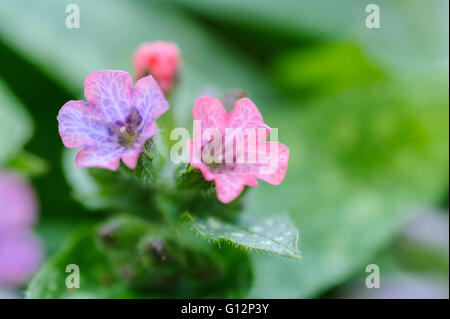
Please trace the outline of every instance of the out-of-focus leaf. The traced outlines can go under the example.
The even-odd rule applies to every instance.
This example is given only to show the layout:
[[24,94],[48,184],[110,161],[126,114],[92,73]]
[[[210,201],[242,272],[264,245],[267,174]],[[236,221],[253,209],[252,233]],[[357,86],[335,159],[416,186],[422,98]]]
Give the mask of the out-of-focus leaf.
[[31,177],[34,176],[39,176],[44,174],[49,171],[49,166],[47,162],[43,159],[37,156],[32,153],[22,150],[9,160],[7,166],[13,169],[18,170],[24,174]]
[[[230,0],[219,0],[215,1],[201,0],[187,1],[189,0],[177,0],[177,2],[194,11],[214,18],[234,22],[264,30],[274,30],[294,36],[310,34],[320,37],[333,36],[337,36],[351,32],[357,18],[356,14],[362,7],[361,16],[365,17],[363,5],[352,1],[346,0],[337,3],[324,0],[315,1],[289,0],[285,1],[281,4],[275,0],[252,0],[248,1]],[[360,21],[364,22],[364,18]]]
[[[234,298],[246,296],[252,279],[249,259],[245,253],[225,248],[220,251],[205,250],[193,249],[184,241],[165,240],[155,227],[144,220],[128,216],[120,216],[105,223],[98,227],[85,226],[77,229],[64,245],[61,250],[42,266],[31,282],[26,292],[26,298],[171,298],[193,297],[202,298],[209,297]],[[66,267],[71,264],[79,266],[80,288],[67,288],[66,280],[70,273],[66,272]]]
[[364,272],[365,266],[375,252],[387,243],[398,228],[414,215],[412,207],[439,203],[445,195],[448,184],[448,96],[444,87],[405,86],[390,83],[349,90],[310,102],[296,114],[289,110],[278,110],[270,115],[275,127],[280,127],[279,134],[281,141],[290,147],[290,159],[285,181],[278,187],[262,184],[250,194],[249,211],[269,213],[281,206],[290,212],[296,226],[302,230],[302,252],[303,262],[300,267],[282,260],[273,261],[265,256],[258,256],[255,263],[256,281],[251,296],[272,298],[275,290],[279,297],[299,296],[306,297],[319,293],[328,287],[330,282],[337,284],[354,272]]
[[67,180],[73,189],[73,196],[89,209],[100,209],[109,207],[111,203],[101,195],[100,186],[89,174],[88,169],[81,168],[79,169],[75,169],[75,157],[78,150],[69,149],[63,150],[63,167]]
[[22,146],[26,143],[31,136],[33,128],[33,124],[28,114],[20,103],[0,80],[0,165],[2,163],[20,150]]
[[225,243],[237,246],[245,249],[270,253],[285,257],[297,259],[301,258],[298,249],[299,234],[297,230],[290,220],[286,215],[279,215],[256,222],[241,221],[237,223],[224,222],[213,217],[206,219],[198,219],[187,213],[183,216],[191,221],[193,227],[199,235],[218,244]]
[[[47,216],[44,218],[41,217],[40,222],[36,225],[35,229],[40,238],[44,244],[46,251],[46,256],[52,256],[63,246],[68,235],[72,233],[77,227],[73,220],[64,215],[60,214],[63,216]],[[83,221],[88,221],[88,218],[83,218]],[[94,215],[90,215],[90,217]]]
[[[69,29],[65,27],[65,1],[45,0],[38,3],[28,0],[18,2],[8,0],[2,7],[0,14],[0,38],[25,53],[53,78],[57,80],[72,93],[81,97],[84,80],[89,73],[103,69],[113,69],[132,70],[132,54],[139,44],[146,41],[163,40],[174,41],[179,45],[183,59],[177,87],[172,97],[177,125],[191,126],[191,113],[194,101],[207,89],[216,86],[219,92],[237,88],[244,88],[249,92],[259,92],[260,96],[271,96],[271,91],[266,82],[258,80],[258,74],[250,62],[237,54],[232,54],[223,44],[192,21],[173,6],[163,5],[155,1],[132,3],[125,1],[77,1],[81,17],[79,29]],[[39,28],[32,27],[39,24]]]
[[63,167],[67,180],[72,187],[73,191],[72,195],[86,207],[92,210],[111,209],[118,211],[123,211],[139,213],[149,213],[149,207],[156,207],[153,203],[154,189],[158,182],[156,181],[158,172],[161,168],[160,158],[154,159],[155,154],[150,154],[148,147],[146,145],[140,158],[136,170],[131,170],[122,165],[114,172],[96,168],[75,168],[75,157],[78,150],[70,149],[63,150]]
[[368,15],[365,10],[367,5],[374,2],[370,0],[356,1],[347,0],[343,1],[320,0],[312,2],[307,0],[288,0],[281,3],[277,0],[251,0],[247,1],[233,0],[176,0],[183,6],[197,13],[211,18],[238,24],[241,28],[251,26],[259,31],[276,32],[289,35],[295,38],[312,37],[322,40],[334,41],[343,39],[356,41],[371,57],[388,68],[391,74],[404,78],[416,76],[418,72],[427,76],[433,76],[448,77],[449,18],[448,1],[440,0],[421,1],[401,0],[396,1],[382,0],[376,2],[380,9],[380,29],[367,29],[365,22]]
[[[143,296],[137,295],[130,290],[126,288],[125,284],[118,279],[110,268],[106,258],[99,250],[95,241],[94,232],[91,227],[85,227],[78,230],[69,238],[61,251],[50,259],[38,272],[30,283],[26,293],[26,298],[138,298]],[[67,288],[66,283],[66,278],[71,274],[66,272],[66,267],[71,264],[78,265],[80,272],[80,288]]]
[[332,44],[318,45],[312,48],[304,49],[299,49],[293,52],[281,55],[278,59],[274,68],[274,77],[282,88],[296,97],[301,96],[323,96],[341,90],[353,87],[358,87],[380,81],[386,78],[381,69],[373,64],[362,51],[361,48],[353,44],[345,43],[334,43]]
[[180,230],[176,232],[144,219],[127,215],[115,217],[100,225],[97,232],[100,238],[102,250],[108,258],[113,269],[134,289],[156,293],[164,297],[175,298],[244,297],[248,292],[252,277],[249,259],[245,252],[237,251],[232,248],[217,250],[208,245],[199,245],[199,243],[204,244],[202,239],[198,238],[191,232]]

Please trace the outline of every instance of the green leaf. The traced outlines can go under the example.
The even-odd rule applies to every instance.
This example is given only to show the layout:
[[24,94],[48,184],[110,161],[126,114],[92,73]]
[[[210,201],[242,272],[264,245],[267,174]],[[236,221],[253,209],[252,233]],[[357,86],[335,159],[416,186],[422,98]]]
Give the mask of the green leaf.
[[[156,184],[152,183],[153,178],[152,174],[156,174],[155,170],[148,164],[144,169],[142,162],[147,160],[142,158],[147,156],[147,149],[145,148],[142,155],[139,160],[137,170],[130,170],[122,165],[117,171],[111,171],[95,168],[75,168],[75,157],[78,150],[72,149],[65,149],[63,152],[63,166],[66,177],[73,190],[72,196],[83,204],[88,209],[97,211],[106,209],[110,212],[122,212],[133,213],[143,215],[148,215],[149,207],[156,207],[155,200],[155,190]],[[158,212],[156,208],[152,212],[153,216],[157,216]]]
[[[217,250],[207,245],[202,247],[203,241],[189,233],[181,240],[175,240],[173,234],[164,234],[165,229],[140,218],[125,216],[118,216],[96,227],[88,225],[77,228],[58,253],[48,260],[40,269],[30,283],[26,292],[26,298],[189,298],[241,298],[247,295],[252,279],[250,261],[247,254],[232,248]],[[80,272],[80,288],[66,288],[66,278],[71,274],[66,272],[66,267],[71,264],[78,265]]]
[[0,164],[1,164],[19,151],[22,147],[30,138],[33,130],[33,124],[28,114],[18,100],[13,95],[0,79]]
[[346,43],[335,43],[331,44],[323,44],[312,47],[298,49],[280,56],[277,60],[274,69],[274,76],[286,91],[290,91],[291,95],[298,96],[312,96],[310,95],[323,96],[341,90],[353,87],[358,87],[383,80],[385,76],[379,67],[375,66],[362,51],[362,48],[354,44]]
[[20,151],[13,157],[8,161],[7,166],[11,168],[19,171],[26,175],[31,177],[44,175],[49,169],[49,165],[47,161],[43,159],[32,153],[23,150]]
[[[132,54],[139,44],[146,41],[163,40],[175,41],[180,48],[183,57],[177,87],[171,99],[171,108],[174,112],[176,126],[192,127],[191,115],[193,103],[206,89],[213,87],[220,92],[235,88],[242,88],[249,92],[262,92],[261,97],[268,96],[263,92],[270,92],[269,84],[257,79],[259,75],[255,66],[238,54],[233,54],[213,35],[206,31],[173,6],[166,5],[156,2],[146,2],[130,3],[126,1],[91,1],[83,0],[77,1],[82,17],[79,29],[67,29],[64,24],[66,2],[51,0],[42,1],[39,5],[34,1],[26,0],[18,2],[9,0],[4,5],[0,14],[0,36],[7,43],[21,51],[37,63],[45,72],[75,95],[82,96],[84,80],[89,73],[103,69],[120,69],[132,72]],[[108,15],[105,17],[105,7],[108,7]],[[40,28],[29,28],[38,24]],[[12,18],[20,15],[21,19]],[[42,41],[47,42],[44,47]]]
[[[107,259],[104,255],[97,247],[93,228],[86,226],[78,229],[66,242],[62,250],[43,265],[30,283],[25,294],[26,298],[134,298],[140,297],[126,287],[126,286],[114,273],[110,267]],[[70,264],[78,265],[80,272],[80,288],[66,288],[66,279],[69,273],[66,273],[66,267]]]
[[284,182],[275,189],[271,185],[261,184],[250,194],[248,211],[254,214],[268,214],[281,207],[291,212],[294,224],[302,230],[302,249],[303,263],[299,266],[281,259],[275,261],[265,256],[254,256],[255,282],[250,296],[257,298],[283,298],[316,296],[323,291],[330,288],[330,283],[339,284],[354,273],[362,272],[375,253],[388,245],[392,237],[407,220],[415,215],[414,207],[437,204],[443,199],[448,188],[448,95],[444,85],[425,89],[423,83],[408,87],[387,83],[345,91],[307,103],[301,112],[295,113],[291,110],[278,110],[270,115],[275,127],[280,127],[278,136],[283,136],[282,142],[289,146],[291,151],[288,170]]
[[200,236],[217,243],[228,243],[245,249],[276,254],[277,255],[297,259],[301,258],[298,248],[299,233],[286,214],[279,215],[257,222],[250,222],[243,219],[237,223],[224,222],[213,217],[205,219],[198,219],[187,213],[183,217],[190,220],[194,229]]
[[[357,1],[341,0],[338,4],[331,0],[310,1],[288,0],[281,3],[276,0],[218,0],[214,1],[204,0],[176,0],[180,5],[215,22],[228,22],[225,27],[234,27],[241,33],[247,31],[251,38],[262,33],[261,38],[265,40],[267,35],[272,36],[277,40],[276,45],[280,44],[280,35],[286,36],[301,40],[327,40],[331,42],[344,39],[355,41],[378,62],[388,67],[390,72],[402,76],[413,76],[417,71],[432,77],[437,74],[448,78],[448,32],[441,32],[448,27],[448,0],[435,0],[424,2],[419,0],[397,1],[382,0],[377,2],[380,8],[382,17],[381,27],[374,32],[365,26],[365,20],[368,14],[365,12],[366,6],[373,2],[369,0]],[[304,45],[300,42],[299,47]]]

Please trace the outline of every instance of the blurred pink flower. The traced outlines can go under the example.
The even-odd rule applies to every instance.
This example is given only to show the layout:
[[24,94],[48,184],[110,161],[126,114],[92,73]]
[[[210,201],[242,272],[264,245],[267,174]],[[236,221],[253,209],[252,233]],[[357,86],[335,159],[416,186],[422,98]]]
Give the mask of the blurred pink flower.
[[[284,180],[289,158],[289,148],[278,142],[266,141],[271,129],[265,124],[259,111],[249,98],[241,98],[235,103],[232,111],[228,114],[219,100],[211,97],[201,97],[196,101],[193,111],[193,119],[199,121],[201,129],[194,128],[194,140],[190,142],[191,151],[190,164],[195,168],[199,169],[206,180],[215,181],[216,193],[219,200],[224,203],[228,203],[237,198],[246,186],[257,186],[257,179],[263,180],[271,184],[278,185]],[[220,152],[214,156],[219,156],[218,162],[205,162],[204,152],[210,153],[209,147],[214,141],[206,131],[217,130],[221,134]],[[254,130],[257,136],[252,144],[244,135],[245,143],[237,144],[238,133],[248,129]],[[238,161],[237,156],[240,152],[248,161]],[[265,170],[270,163],[276,164],[271,170]],[[227,158],[227,151],[231,149],[232,158]],[[252,154],[255,159],[254,163],[248,160]],[[200,149],[196,152],[196,147]]]
[[29,184],[21,177],[12,173],[4,171],[0,171],[0,234],[18,230],[26,229],[32,226],[37,217],[37,201],[34,192]]
[[0,234],[0,286],[17,286],[26,282],[37,269],[42,259],[42,248],[39,240],[31,234],[25,231],[21,232],[20,231],[15,233]]
[[119,167],[120,159],[131,169],[135,168],[144,143],[156,134],[157,127],[154,121],[169,109],[169,105],[157,83],[152,76],[147,76],[138,80],[133,89],[130,75],[123,71],[103,70],[89,74],[85,82],[85,95],[88,101],[69,101],[60,110],[57,118],[59,123],[59,132],[65,146],[69,148],[83,147],[77,154],[75,161],[76,167],[96,167],[115,170]]
[[149,74],[152,74],[161,87],[164,93],[168,93],[171,89],[173,85],[181,59],[179,49],[175,43],[169,42],[155,41],[157,42],[150,42],[141,44],[137,49],[134,54],[133,60],[136,80]]
[[42,258],[42,248],[38,239],[33,236],[30,232],[30,228],[37,218],[37,201],[34,193],[30,185],[21,177],[10,172],[2,171],[0,174],[0,286],[15,286],[24,283],[33,273],[37,268]]

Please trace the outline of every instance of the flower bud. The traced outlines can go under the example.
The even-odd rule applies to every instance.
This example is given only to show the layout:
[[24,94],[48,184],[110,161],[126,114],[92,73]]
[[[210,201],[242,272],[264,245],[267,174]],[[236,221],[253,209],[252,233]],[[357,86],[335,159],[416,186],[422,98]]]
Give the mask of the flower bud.
[[157,42],[150,42],[141,44],[137,49],[134,54],[133,60],[135,76],[138,79],[150,74],[154,77],[165,94],[169,93],[171,90],[175,81],[181,58],[178,46],[171,42],[155,41]]

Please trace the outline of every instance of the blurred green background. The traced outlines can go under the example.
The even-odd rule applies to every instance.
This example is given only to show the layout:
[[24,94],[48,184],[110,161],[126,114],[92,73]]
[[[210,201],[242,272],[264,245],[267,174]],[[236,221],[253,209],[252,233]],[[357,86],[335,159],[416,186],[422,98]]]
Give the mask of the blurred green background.
[[[62,162],[63,146],[57,131],[56,114],[66,100],[83,98],[83,82],[89,73],[103,69],[120,69],[132,72],[131,56],[136,47],[144,41],[171,40],[180,46],[183,61],[173,105],[178,125],[191,128],[191,112],[195,99],[206,92],[222,92],[242,88],[260,109],[268,126],[279,128],[279,140],[290,147],[290,161],[285,181],[278,188],[264,183],[248,193],[248,214],[256,216],[287,212],[300,230],[303,261],[299,262],[263,255],[252,256],[253,279],[248,297],[275,298],[350,297],[448,297],[449,256],[448,252],[449,128],[448,1],[367,1],[233,0],[117,1],[1,0],[0,8],[0,165],[27,172],[39,194],[41,216],[37,229],[46,246],[47,256],[53,255],[74,228],[83,223],[102,219],[103,212],[93,214],[74,199],[73,188],[65,175]],[[378,263],[381,273],[381,288],[368,290],[364,285],[366,264]],[[366,6],[370,3],[379,4],[381,20],[379,29],[365,28]],[[66,4],[79,4],[81,20],[79,29],[65,28]]]

